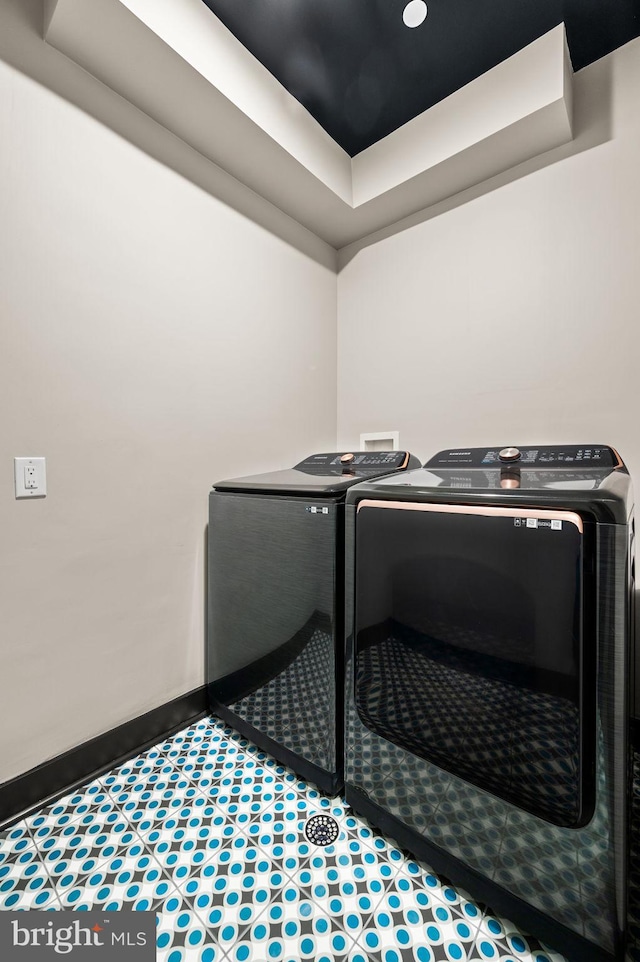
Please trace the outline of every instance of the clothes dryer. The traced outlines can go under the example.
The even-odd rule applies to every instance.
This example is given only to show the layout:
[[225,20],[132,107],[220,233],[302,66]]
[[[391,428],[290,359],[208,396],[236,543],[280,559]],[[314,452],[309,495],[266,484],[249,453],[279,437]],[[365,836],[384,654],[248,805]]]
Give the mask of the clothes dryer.
[[633,583],[633,499],[629,474],[613,448],[594,445],[462,449],[440,452],[419,471],[358,485],[346,496],[347,670],[345,783],[347,803],[434,867],[574,960],[622,958],[626,913],[626,847],[629,763],[628,720]]
[[209,591],[208,618],[207,689],[210,709],[262,748],[332,795],[343,786],[343,747],[344,503],[347,490],[362,480],[404,471],[421,463],[406,451],[314,453],[291,469],[219,482],[209,496],[208,576]]

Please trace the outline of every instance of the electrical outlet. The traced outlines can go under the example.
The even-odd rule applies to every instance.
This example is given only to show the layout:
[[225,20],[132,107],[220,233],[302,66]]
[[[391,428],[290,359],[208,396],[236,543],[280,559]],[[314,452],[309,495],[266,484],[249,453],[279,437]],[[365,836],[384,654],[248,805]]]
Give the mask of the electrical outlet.
[[24,485],[26,489],[34,489],[38,487],[36,475],[36,467],[32,464],[27,464],[24,469]]
[[37,458],[14,458],[14,469],[15,495],[16,499],[34,497],[46,497],[46,466],[45,457]]

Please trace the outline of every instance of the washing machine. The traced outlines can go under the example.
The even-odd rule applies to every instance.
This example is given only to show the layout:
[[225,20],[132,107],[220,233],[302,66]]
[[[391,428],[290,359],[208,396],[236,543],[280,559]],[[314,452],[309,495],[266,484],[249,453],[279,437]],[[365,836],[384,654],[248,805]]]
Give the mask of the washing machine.
[[336,794],[342,786],[343,770],[344,503],[347,490],[362,480],[404,471],[421,463],[407,451],[315,453],[290,469],[218,482],[209,497],[207,690],[210,709],[259,746],[329,794]]
[[348,804],[417,856],[527,931],[576,961],[622,959],[625,938],[629,761],[628,719],[633,597],[633,499],[629,473],[613,448],[596,445],[466,448],[440,452],[418,471],[361,484],[348,492],[346,508],[347,651],[345,792]]

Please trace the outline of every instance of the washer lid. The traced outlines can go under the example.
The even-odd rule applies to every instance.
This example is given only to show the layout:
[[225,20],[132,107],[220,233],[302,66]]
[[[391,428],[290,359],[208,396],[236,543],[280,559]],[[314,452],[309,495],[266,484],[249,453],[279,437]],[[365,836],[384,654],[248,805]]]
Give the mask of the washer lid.
[[294,495],[333,496],[364,480],[380,477],[420,466],[418,459],[406,451],[356,452],[313,453],[292,468],[278,471],[221,481],[213,485],[216,491],[256,492]]

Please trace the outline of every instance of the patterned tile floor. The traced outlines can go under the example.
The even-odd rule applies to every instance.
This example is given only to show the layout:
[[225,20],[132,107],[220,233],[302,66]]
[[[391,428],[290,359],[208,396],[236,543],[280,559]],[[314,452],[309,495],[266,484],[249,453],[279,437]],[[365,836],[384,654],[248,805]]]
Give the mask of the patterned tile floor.
[[[205,719],[0,834],[0,909],[153,910],[157,913],[157,957],[160,962],[214,962],[218,960],[282,962],[312,959],[316,962],[441,962],[445,960],[500,960],[506,962],[562,962],[562,956],[515,930],[514,926],[397,849],[338,800],[329,800],[216,719]],[[339,823],[336,843],[324,848],[308,842],[303,829],[313,814],[329,814]]]

